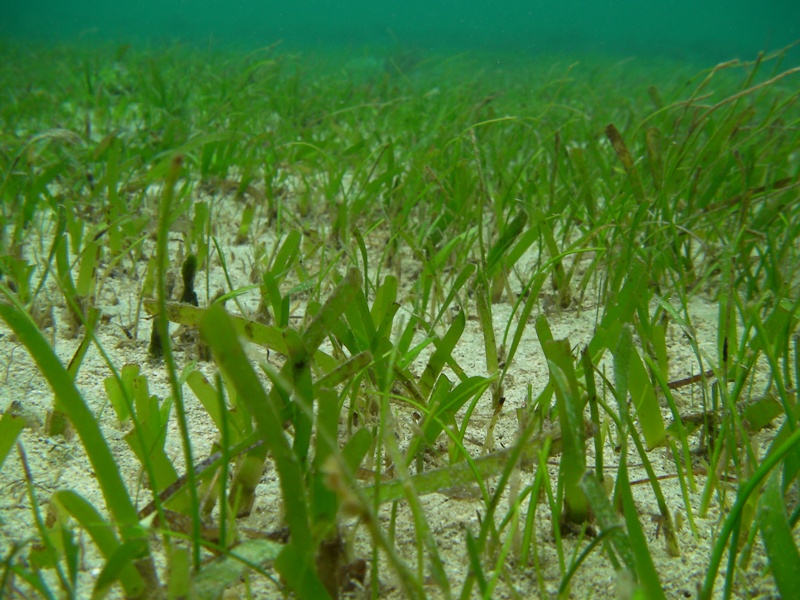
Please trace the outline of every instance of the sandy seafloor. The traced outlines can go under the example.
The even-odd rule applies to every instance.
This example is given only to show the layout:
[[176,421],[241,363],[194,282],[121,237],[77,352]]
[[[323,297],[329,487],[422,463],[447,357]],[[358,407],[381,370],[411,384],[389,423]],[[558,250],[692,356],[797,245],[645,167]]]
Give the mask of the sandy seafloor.
[[[43,426],[47,410],[52,406],[53,394],[25,349],[2,322],[0,326],[0,407],[4,412],[13,400],[21,401],[29,425],[19,438],[26,451],[40,508],[44,513],[50,493],[62,489],[73,489],[103,510],[104,504],[91,468],[78,439],[46,438]],[[698,474],[698,489],[690,495],[699,535],[695,538],[685,521],[678,533],[681,557],[669,558],[656,521],[657,506],[649,484],[633,485],[634,495],[654,561],[668,598],[693,598],[706,572],[713,541],[725,512],[716,493],[706,516],[697,515],[705,476]],[[599,316],[590,291],[581,305],[558,311],[546,295],[531,317],[505,387],[506,402],[494,433],[496,450],[513,444],[517,429],[515,410],[524,404],[529,384],[535,397],[548,382],[547,368],[532,322],[544,309],[556,338],[568,338],[574,348],[589,342]],[[151,393],[162,399],[170,394],[163,365],[147,358],[151,322],[142,316],[136,340],[128,340],[121,325],[130,326],[135,320],[144,263],[132,265],[125,261],[104,283],[96,303],[111,320],[98,326],[98,338],[116,366],[138,364],[148,380]],[[467,571],[466,530],[477,531],[483,505],[473,494],[433,494],[421,498],[424,510],[445,564],[453,592],[458,594]],[[120,425],[108,401],[103,381],[111,374],[96,348],[91,348],[80,370],[76,383],[92,411],[99,416],[106,437],[131,492],[142,508],[150,499],[143,486],[141,467],[123,439],[128,427]],[[32,544],[37,536],[20,458],[14,449],[0,472],[0,554],[5,558],[14,544]],[[216,234],[226,251],[234,287],[249,285],[253,244],[234,245],[241,207],[231,196],[217,201]],[[603,551],[596,549],[574,575],[571,598],[617,598],[617,576]],[[259,486],[254,510],[240,525],[253,530],[272,531],[282,527],[280,492],[275,471],[270,463]],[[688,307],[699,346],[711,361],[716,354],[718,307],[710,290],[698,290]],[[555,596],[561,576],[546,502],[538,506],[535,535],[546,596]],[[734,582],[736,598],[778,597],[758,537],[748,566]],[[468,375],[486,375],[483,341],[474,305],[466,300],[467,328],[455,351],[455,358]],[[508,576],[500,576],[493,598],[536,598],[541,594],[533,567],[515,564],[513,554],[506,561]],[[45,330],[62,362],[68,363],[80,342],[63,322],[66,312],[58,291],[50,285],[42,300],[52,302],[54,323]],[[188,387],[184,388],[195,457],[206,457],[217,437],[216,428]],[[671,381],[696,373],[699,368],[682,329],[673,323],[668,330]],[[396,537],[398,550],[412,565],[416,565],[415,529],[409,507],[402,501],[397,512]],[[88,597],[102,564],[89,536],[81,535],[80,597]],[[467,434],[468,448],[478,457],[492,415],[488,394],[480,403]],[[354,521],[342,518],[342,532],[352,538],[353,558],[371,559],[370,541],[364,527],[358,527],[351,537]],[[398,403],[393,407],[400,447],[406,447],[413,431],[412,409]],[[686,414],[702,410],[702,393],[698,386],[687,386],[674,392],[681,411]],[[686,513],[677,478],[661,480],[670,511]],[[380,573],[380,597],[397,598],[404,596],[395,576],[384,563]],[[181,473],[186,469],[173,413],[166,449]],[[419,271],[409,256],[398,270],[401,299],[409,293]],[[675,475],[675,464],[664,448],[648,454],[658,475]],[[501,339],[512,308],[507,299],[494,306],[495,334]],[[282,597],[270,581],[254,578],[251,582],[254,598]],[[212,294],[226,286],[217,258],[211,264],[210,281]],[[194,346],[177,346],[178,369],[195,359]],[[385,241],[378,230],[366,238],[367,247],[378,257]],[[618,458],[609,443],[605,447],[606,473],[613,477]],[[631,479],[647,478],[631,443]],[[763,453],[777,429],[767,428],[758,435],[755,446]],[[248,348],[254,360],[280,361],[254,345]],[[257,219],[253,233],[269,244],[271,234]],[[254,310],[259,297],[255,293],[241,298],[246,310]],[[564,542],[568,561],[575,549],[576,539],[567,535]],[[419,376],[430,352],[423,353],[411,369]],[[215,370],[211,363],[199,363],[198,367],[211,379]],[[533,472],[521,471],[521,489],[533,480]],[[550,460],[551,479],[557,478],[558,457]],[[389,527],[390,505],[381,511],[384,526]],[[291,314],[301,317],[304,307],[299,298]],[[436,585],[425,586],[431,597],[442,596]],[[368,589],[349,592],[354,597],[369,596]],[[198,292],[204,288],[205,273],[198,274]],[[594,465],[593,446],[589,442],[588,465]],[[234,587],[229,597],[240,597],[244,588]],[[505,515],[508,504],[501,503],[497,514]],[[668,422],[672,419],[665,404],[663,413]],[[155,251],[150,240],[144,253]],[[324,230],[310,233],[325,238]],[[206,302],[204,290],[199,303]]]

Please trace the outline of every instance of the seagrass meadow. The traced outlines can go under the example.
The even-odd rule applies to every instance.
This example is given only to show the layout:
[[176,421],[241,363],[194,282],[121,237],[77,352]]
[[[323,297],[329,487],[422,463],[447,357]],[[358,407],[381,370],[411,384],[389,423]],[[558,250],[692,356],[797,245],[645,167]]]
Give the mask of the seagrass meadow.
[[397,47],[321,52],[269,46],[245,53],[187,45],[53,44],[5,40],[0,43],[0,592],[2,598],[800,598],[800,410],[796,390],[800,372],[800,71],[787,49],[708,65],[654,58],[437,52]]

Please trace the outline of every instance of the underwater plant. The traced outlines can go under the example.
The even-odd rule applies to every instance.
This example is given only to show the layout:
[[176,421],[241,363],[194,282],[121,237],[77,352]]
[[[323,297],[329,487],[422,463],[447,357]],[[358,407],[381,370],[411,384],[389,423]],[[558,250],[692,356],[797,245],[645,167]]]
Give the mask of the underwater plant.
[[274,46],[248,55],[210,54],[180,47],[143,50],[65,47],[39,50],[0,44],[0,57],[19,66],[0,74],[6,100],[0,106],[0,352],[4,376],[0,400],[2,597],[302,597],[641,597],[778,595],[798,598],[798,427],[800,240],[798,68],[784,67],[785,51],[690,72],[686,66],[612,63],[595,57],[579,65],[510,56],[503,70],[477,57],[392,58],[393,77],[342,78],[342,57],[278,53]]

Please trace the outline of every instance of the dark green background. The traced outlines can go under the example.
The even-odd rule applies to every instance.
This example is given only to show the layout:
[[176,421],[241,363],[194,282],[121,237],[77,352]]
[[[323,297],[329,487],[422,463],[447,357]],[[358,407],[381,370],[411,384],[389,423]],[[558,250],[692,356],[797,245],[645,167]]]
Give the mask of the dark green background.
[[0,0],[0,31],[6,36],[29,38],[135,41],[140,40],[169,40],[259,47],[282,39],[287,46],[342,44],[350,46],[395,44],[423,48],[518,50],[524,52],[593,52],[607,54],[657,54],[678,57],[701,57],[711,59],[750,58],[760,49],[776,49],[800,38],[800,0],[560,0],[496,1],[416,0],[383,2],[364,0],[298,0],[291,2],[244,0],[125,0],[104,2],[87,0]]

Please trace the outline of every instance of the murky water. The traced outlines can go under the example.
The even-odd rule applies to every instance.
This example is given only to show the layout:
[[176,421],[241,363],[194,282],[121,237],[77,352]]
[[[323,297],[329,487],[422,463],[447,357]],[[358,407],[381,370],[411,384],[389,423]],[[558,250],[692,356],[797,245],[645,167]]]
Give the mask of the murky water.
[[[227,46],[260,47],[280,40],[288,48],[331,45],[355,47],[396,45],[421,49],[472,50],[511,50],[528,53],[593,53],[619,55],[666,55],[672,58],[715,60],[752,57],[760,50],[778,49],[800,38],[800,3],[796,0],[455,0],[296,0],[289,2],[246,0],[129,0],[119,1],[9,0],[3,1],[0,34],[4,37],[123,42],[142,41],[179,41]],[[791,57],[800,61],[800,50]]]

